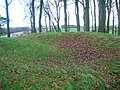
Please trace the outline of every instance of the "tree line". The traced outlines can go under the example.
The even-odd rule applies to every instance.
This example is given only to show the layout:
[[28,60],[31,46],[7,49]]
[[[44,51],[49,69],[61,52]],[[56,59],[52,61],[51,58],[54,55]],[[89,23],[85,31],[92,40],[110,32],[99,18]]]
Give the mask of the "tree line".
[[[80,20],[79,5],[82,5],[83,9],[83,13],[84,27],[84,31],[90,31],[90,18],[92,18],[92,31],[97,32],[109,33],[110,31],[111,30],[112,30],[112,34],[116,33],[115,32],[115,12],[117,12],[117,23],[118,35],[120,35],[120,0],[26,0],[19,0],[20,4],[27,9],[26,12],[26,17],[30,19],[29,20],[31,25],[31,31],[32,33],[36,33],[37,32],[36,30],[35,21],[36,19],[35,10],[39,11],[39,32],[42,32],[42,20],[43,14],[45,18],[46,30],[48,26],[49,27],[49,31],[52,31],[52,28],[54,28],[56,32],[61,32],[60,24],[61,14],[61,9],[63,6],[64,14],[64,28],[65,32],[68,32],[69,18],[69,14],[68,5],[70,5],[74,4],[75,13],[76,19],[77,31],[79,32],[81,31],[80,24],[81,24]],[[8,37],[10,37],[9,22],[9,6],[12,2],[14,0],[11,0],[9,3],[8,0],[5,0],[7,24],[7,27]],[[112,14],[112,25],[110,25],[110,18]],[[50,19],[48,21],[49,26],[48,24],[47,26],[47,21],[46,18]],[[97,10],[98,7],[98,15],[96,14]],[[98,26],[97,23],[97,17],[98,19]],[[37,4],[37,5],[35,4],[36,2]],[[24,2],[24,6],[23,4]],[[48,31],[47,29],[46,31]]]

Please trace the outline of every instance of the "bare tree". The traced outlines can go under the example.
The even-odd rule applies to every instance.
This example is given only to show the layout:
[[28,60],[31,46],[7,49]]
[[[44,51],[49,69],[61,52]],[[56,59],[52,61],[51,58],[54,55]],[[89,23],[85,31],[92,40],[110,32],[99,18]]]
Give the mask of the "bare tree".
[[47,16],[48,16],[49,22],[49,30],[51,33],[51,24],[52,20],[51,19],[50,10],[49,1],[47,0],[43,6],[44,11]]
[[32,0],[32,12],[33,24],[33,32],[36,33],[35,20],[35,8],[34,4],[35,0]]
[[33,18],[32,13],[32,8],[30,4],[29,8],[30,14],[29,20],[30,18],[31,29],[31,33],[35,32],[32,30],[34,30],[33,25],[33,20],[32,16]]
[[47,20],[47,16],[45,14],[45,20],[46,32],[48,32]]
[[64,24],[65,32],[67,32],[67,0],[63,0],[64,4]]
[[41,22],[42,18],[42,12],[43,4],[43,0],[40,0],[40,7],[39,11],[40,9],[39,18],[39,32],[42,32],[42,26]]
[[99,12],[99,21],[98,32],[105,32],[105,27],[106,15],[106,11],[105,0],[98,0],[98,4]]
[[35,20],[35,10],[37,9],[34,9],[38,6],[34,6],[35,1],[33,0],[27,0],[29,1],[24,0],[20,0],[18,1],[22,4],[21,5],[25,7],[24,9],[25,13],[24,11],[25,15],[24,21],[26,19],[29,19],[31,27],[31,33],[36,33]]
[[68,32],[70,32],[70,14],[68,9],[67,8],[68,16]]
[[93,0],[94,6],[94,23],[95,33],[97,31],[96,28],[97,30],[96,25],[96,0]]
[[89,31],[90,31],[89,28],[90,28],[89,21],[89,0],[85,0],[86,9],[85,16],[86,20],[85,18],[86,22],[86,29],[84,30]]
[[79,14],[79,10],[78,1],[80,0],[75,0],[75,12],[76,16],[77,28],[78,33],[80,30],[80,21]]
[[57,25],[58,32],[62,31],[60,29],[60,11],[61,7],[60,2],[62,1],[58,1],[54,0],[56,12],[56,17],[54,17],[55,21],[56,21]]
[[112,25],[113,23],[112,28],[112,34],[114,34],[114,25],[115,19],[114,21],[115,17],[114,14],[114,10],[112,10],[113,16]]
[[[30,21],[31,29],[31,33],[34,33],[33,29],[34,31],[33,24],[33,18],[32,11],[32,7],[31,2],[27,3],[26,2],[26,7],[30,8],[29,9],[29,13],[26,13],[25,20],[27,17],[28,17]],[[24,11],[26,12],[26,10]],[[25,7],[25,9],[26,9],[26,8]]]
[[118,18],[118,35],[120,35],[120,0],[116,0],[115,3],[116,1],[116,6]]
[[5,0],[6,9],[6,13],[7,23],[7,36],[10,37],[10,33],[9,20],[10,20],[9,17],[9,6],[12,1],[12,0],[8,3],[8,0]]
[[79,1],[83,6],[83,14],[84,26],[84,31],[89,31],[89,0],[81,0],[83,1]]
[[[62,30],[60,29],[60,11],[62,6],[61,1],[58,0],[54,0],[54,1],[47,0],[44,6],[44,11],[45,11],[45,13],[47,13],[48,16],[49,17],[49,28],[51,26],[51,21],[53,24],[54,27],[56,27],[54,28],[57,32],[60,32]],[[56,23],[57,26],[55,26],[55,24],[54,23]],[[53,8],[54,8],[54,11]],[[54,23],[53,23],[54,20]]]
[[110,16],[112,5],[112,0],[107,0],[107,9],[108,13],[107,20],[107,33],[109,33],[109,28]]
[[92,22],[92,31],[94,31],[93,28],[94,24],[93,26],[93,23],[94,22],[93,15],[94,17],[92,9],[93,8],[91,2],[91,0],[90,1],[90,8],[91,14],[92,18],[91,16]]

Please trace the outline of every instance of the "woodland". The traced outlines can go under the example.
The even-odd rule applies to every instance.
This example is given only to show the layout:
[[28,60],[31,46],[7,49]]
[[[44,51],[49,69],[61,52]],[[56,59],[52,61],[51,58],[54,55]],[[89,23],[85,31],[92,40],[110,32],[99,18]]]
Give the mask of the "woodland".
[[[120,88],[120,28],[120,0],[26,0],[19,0],[19,3],[24,7],[26,11],[25,15],[25,19],[28,18],[30,23],[30,32],[16,37],[11,37],[12,31],[11,33],[10,28],[9,5],[11,5],[14,0],[5,0],[5,6],[0,4],[0,7],[4,7],[6,11],[6,17],[0,16],[0,60],[0,90],[119,90]],[[69,16],[68,5],[72,5],[74,3],[76,24],[71,26],[69,23]],[[81,26],[80,17],[80,10],[79,5],[83,6],[83,16],[82,18],[84,22],[84,26]],[[39,12],[39,18],[38,23],[39,27],[37,31],[36,24],[36,17],[35,12],[37,9]],[[60,25],[61,15],[61,8],[63,8],[64,20],[63,18],[64,23],[62,26]],[[43,31],[42,20],[45,16],[45,31]],[[3,27],[6,23],[6,32],[2,32]],[[4,38],[4,34],[8,36]],[[98,14],[96,13],[98,10]]]

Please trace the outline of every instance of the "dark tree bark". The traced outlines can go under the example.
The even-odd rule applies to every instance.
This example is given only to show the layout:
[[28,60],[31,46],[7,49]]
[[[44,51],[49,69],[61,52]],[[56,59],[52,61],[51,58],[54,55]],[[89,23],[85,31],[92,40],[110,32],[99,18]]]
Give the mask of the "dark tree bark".
[[113,23],[112,28],[112,34],[114,34],[114,21],[115,17],[114,14],[114,10],[113,12],[113,16],[112,25]]
[[39,32],[42,32],[42,27],[41,23],[42,17],[42,12],[43,4],[43,0],[40,0],[40,7],[39,20]]
[[80,21],[79,14],[79,10],[78,1],[80,0],[75,0],[75,8],[76,16],[77,28],[78,33],[80,30]]
[[97,31],[96,24],[96,4],[95,0],[93,0],[94,6],[94,25],[95,33]]
[[118,35],[120,35],[120,0],[116,0],[116,6],[118,18]]
[[107,0],[107,9],[108,13],[107,20],[107,33],[109,33],[109,28],[110,16],[112,4],[112,0]]
[[117,26],[115,24],[115,35],[117,35]]
[[99,10],[99,19],[98,32],[104,32],[105,34],[105,25],[106,17],[106,13],[105,8],[106,10],[105,1],[106,0],[98,0],[98,4],[99,8],[98,6]]
[[10,33],[9,20],[10,20],[9,17],[9,8],[8,7],[11,2],[12,2],[12,0],[11,1],[9,4],[8,1],[9,0],[5,0],[6,8],[6,12],[7,24],[7,37],[10,37]]
[[35,15],[34,2],[36,0],[32,0],[32,11],[33,23],[33,32],[36,33],[35,20]]
[[64,0],[64,24],[65,32],[67,32],[67,0]]
[[51,33],[51,19],[50,15],[48,15],[49,21],[49,30]]
[[57,26],[58,32],[61,32],[60,26],[59,22],[60,24],[60,11],[61,7],[60,6],[60,2],[59,1],[55,1],[56,9],[57,14],[56,12],[56,18],[55,19],[57,23]]
[[83,0],[81,1],[83,2],[79,1],[83,6],[83,14],[84,26],[84,31],[90,31],[89,28],[89,0]]
[[85,10],[86,8],[85,15],[86,20],[85,18],[86,22],[86,26],[85,31],[90,31],[89,27],[90,29],[89,25],[90,27],[89,22],[89,0],[86,0],[85,3],[86,7]]

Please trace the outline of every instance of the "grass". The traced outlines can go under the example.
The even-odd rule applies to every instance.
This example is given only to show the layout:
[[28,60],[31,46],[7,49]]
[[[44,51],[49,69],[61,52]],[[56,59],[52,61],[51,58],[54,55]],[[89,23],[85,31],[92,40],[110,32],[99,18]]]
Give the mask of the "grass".
[[[77,32],[77,28],[70,28],[69,27],[68,32]],[[82,32],[84,32],[84,28],[81,27],[80,30]],[[61,32],[65,32],[65,31],[62,27]]]
[[[69,27],[68,32],[77,32],[77,28],[70,28]],[[118,30],[116,27],[116,32],[115,30],[113,35],[118,35]],[[80,32],[84,32],[84,28],[82,26],[80,29]],[[112,29],[110,27],[109,34],[112,34]],[[62,28],[61,27],[61,32],[65,32],[66,31]],[[92,26],[90,29],[91,32],[92,28]]]
[[[116,89],[116,90],[120,88],[119,81],[120,83],[119,77],[120,79],[120,61],[119,57],[120,51],[120,37],[118,37],[106,34],[94,33],[89,33],[85,32],[87,33],[44,33],[34,34],[22,37],[14,38],[0,38],[0,90],[29,90],[27,89],[34,90],[93,90],[111,90]],[[102,55],[101,52],[106,51],[110,53],[110,57],[109,59],[105,57],[96,57],[87,61],[83,59],[79,60],[81,58],[79,58],[75,56],[79,53],[83,53],[82,51],[78,52],[76,47],[86,46],[88,49],[83,48],[86,52],[89,49],[88,46],[94,44],[93,47],[98,48],[99,48],[99,52],[97,51],[98,54]],[[86,57],[87,57],[85,53],[84,55]],[[89,43],[84,43],[84,42],[88,42]]]

